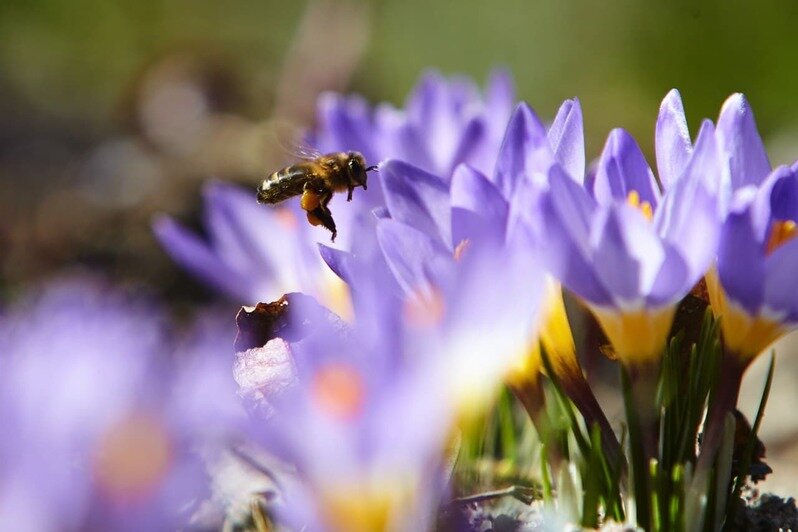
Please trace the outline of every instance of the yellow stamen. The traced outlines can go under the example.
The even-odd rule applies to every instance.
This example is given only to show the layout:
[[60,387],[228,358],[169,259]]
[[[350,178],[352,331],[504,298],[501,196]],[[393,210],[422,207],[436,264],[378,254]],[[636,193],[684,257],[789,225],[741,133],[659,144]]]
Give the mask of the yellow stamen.
[[155,489],[168,472],[172,456],[172,451],[170,439],[165,428],[158,418],[142,412],[136,412],[114,423],[100,439],[94,459],[94,468],[98,486],[114,500],[122,502],[144,496]]
[[798,228],[793,220],[786,220],[784,221],[774,221],[771,227],[771,233],[767,244],[766,253],[770,254],[783,245],[797,236],[798,236]]
[[622,363],[629,365],[641,363],[656,362],[660,359],[675,312],[675,307],[671,306],[655,309],[642,309],[632,312],[624,312],[614,309],[590,306],[613,346],[616,354]]
[[635,190],[633,190],[628,193],[627,199],[627,203],[631,206],[638,209],[643,215],[647,220],[651,221],[653,218],[653,209],[651,203],[647,201],[641,201],[640,194]]
[[313,378],[312,389],[312,396],[316,404],[325,412],[338,420],[347,421],[356,417],[361,413],[365,399],[365,385],[361,376],[355,368],[342,363],[333,363],[319,370]]

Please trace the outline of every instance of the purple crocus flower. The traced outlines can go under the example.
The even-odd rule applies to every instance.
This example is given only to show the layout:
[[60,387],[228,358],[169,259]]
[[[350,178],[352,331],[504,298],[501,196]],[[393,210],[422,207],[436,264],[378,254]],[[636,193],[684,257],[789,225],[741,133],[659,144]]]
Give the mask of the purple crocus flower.
[[677,304],[706,272],[715,257],[719,232],[717,197],[706,183],[718,180],[720,152],[712,124],[708,121],[703,124],[695,149],[672,187],[661,195],[653,174],[634,140],[621,129],[611,133],[598,164],[592,197],[556,166],[549,171],[550,188],[543,205],[546,218],[547,243],[552,250],[553,269],[564,285],[588,302],[602,324],[622,361],[630,363],[658,361]]
[[[738,93],[727,98],[721,109],[715,136],[720,154],[718,171],[704,183],[716,190],[720,198],[720,218],[725,219],[716,266],[707,274],[707,284],[714,313],[723,317],[721,324],[727,349],[747,363],[787,330],[796,319],[788,297],[789,291],[779,289],[786,273],[772,273],[784,266],[789,267],[789,246],[780,245],[792,238],[795,217],[793,210],[798,203],[794,191],[794,169],[783,166],[772,170],[750,106],[745,97]],[[657,128],[657,152],[661,170],[669,165],[678,170],[690,156],[692,149],[679,93],[673,89],[666,97],[661,108]],[[673,171],[670,178],[663,178],[663,184],[673,183]]]
[[[268,422],[258,421],[257,439],[267,449],[296,467],[300,478],[299,487],[286,489],[281,517],[296,526],[306,526],[313,530],[360,530],[427,529],[446,480],[443,466],[445,450],[460,415],[483,406],[486,396],[493,395],[500,377],[527,340],[538,300],[529,281],[525,282],[528,298],[511,307],[506,301],[520,286],[493,282],[498,266],[509,279],[520,279],[511,262],[502,260],[499,253],[466,253],[445,283],[405,297],[385,264],[373,235],[357,251],[350,254],[327,248],[325,253],[337,271],[349,279],[357,320],[343,330],[337,320],[322,321],[318,328],[297,341],[270,340],[263,348],[273,370],[266,379],[279,388],[269,398]],[[318,318],[291,317],[303,324]],[[245,355],[251,359],[257,350],[252,350]]]
[[447,179],[459,164],[467,163],[485,173],[492,172],[508,120],[514,105],[514,92],[510,76],[502,71],[495,72],[489,79],[484,97],[472,81],[462,77],[447,79],[435,71],[425,73],[408,98],[403,109],[396,109],[387,104],[380,104],[373,111],[362,98],[328,94],[321,96],[318,107],[318,128],[308,137],[308,142],[321,152],[358,150],[370,161],[377,162],[389,159],[400,159]]
[[[720,174],[715,182],[706,182],[718,192],[721,212],[725,213],[731,205],[734,195],[748,188],[761,186],[772,170],[762,139],[758,131],[753,112],[744,94],[736,93],[727,98],[721,108],[715,131],[716,140],[719,151]],[[661,106],[656,129],[656,144],[657,162],[663,187],[667,189],[677,180],[689,160],[693,150],[680,94],[674,88],[666,96]]]
[[[163,322],[156,307],[145,301],[134,301],[95,283],[73,282],[51,284],[33,298],[11,309],[0,323],[0,422],[4,435],[0,444],[0,528],[19,530],[82,530],[86,529],[151,530],[173,529],[189,520],[193,506],[206,495],[204,466],[191,449],[199,443],[196,435],[228,423],[210,410],[202,420],[203,432],[195,432],[197,416],[186,415],[185,404],[194,402],[185,386],[179,402],[173,399],[174,374],[165,357]],[[202,393],[215,394],[217,405],[225,404],[225,393],[206,385]],[[191,380],[203,373],[193,370]]]
[[[390,158],[400,159],[443,176],[447,182],[454,168],[464,161],[483,171],[491,171],[513,103],[512,83],[506,73],[498,72],[491,76],[484,99],[471,81],[461,78],[447,80],[436,73],[426,73],[408,100],[405,109],[395,109],[383,103],[373,110],[360,98],[326,93],[319,101],[317,129],[308,137],[308,143],[321,152],[357,150],[373,163]],[[205,219],[207,239],[196,235],[168,217],[158,218],[154,225],[155,234],[173,259],[198,278],[228,296],[250,304],[274,300],[284,293],[298,291],[314,295],[345,315],[346,297],[342,287],[318,259],[314,241],[324,241],[328,235],[307,225],[295,202],[275,209],[256,204],[253,194],[217,183],[207,186],[205,193]],[[349,250],[357,239],[350,228],[359,219],[384,203],[380,176],[375,175],[367,191],[358,190],[350,204],[334,199],[331,206],[341,231],[336,246]],[[557,136],[567,136],[574,126],[563,118],[553,130]]]
[[275,300],[286,292],[301,291],[312,294],[343,313],[346,303],[345,289],[319,258],[311,232],[313,228],[307,224],[303,213],[294,205],[272,209],[257,204],[253,195],[238,187],[217,183],[211,183],[205,187],[205,219],[207,238],[202,238],[169,217],[159,217],[154,224],[154,231],[163,246],[175,261],[201,280],[239,302],[254,304],[258,302]]
[[792,286],[798,254],[798,240],[794,240],[798,218],[798,164],[791,167],[781,166],[773,171],[755,193],[747,195],[738,194],[731,206],[722,231],[717,263],[717,275],[720,285],[711,285],[712,302],[723,317],[724,342],[728,350],[746,362],[751,360],[773,342],[798,324],[798,297],[786,287]]

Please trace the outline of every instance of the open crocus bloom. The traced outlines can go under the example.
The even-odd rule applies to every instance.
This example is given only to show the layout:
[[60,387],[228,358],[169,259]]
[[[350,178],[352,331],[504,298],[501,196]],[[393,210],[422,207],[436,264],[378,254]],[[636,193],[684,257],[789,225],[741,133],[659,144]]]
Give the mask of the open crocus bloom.
[[791,288],[798,263],[798,241],[794,239],[798,217],[798,168],[782,166],[775,169],[758,190],[750,190],[748,195],[739,194],[732,206],[722,229],[717,266],[717,275],[709,285],[712,303],[722,318],[721,324],[727,349],[739,357],[746,364],[782,335],[794,328],[798,320],[798,298]]
[[553,270],[563,283],[591,306],[622,361],[627,364],[658,361],[677,304],[702,277],[714,259],[719,231],[717,199],[705,182],[718,174],[718,149],[712,124],[705,122],[689,161],[674,185],[661,196],[653,175],[635,142],[623,130],[616,130],[610,135],[599,163],[593,188],[593,197],[556,166],[549,171],[549,189],[543,202],[548,246],[552,248]]

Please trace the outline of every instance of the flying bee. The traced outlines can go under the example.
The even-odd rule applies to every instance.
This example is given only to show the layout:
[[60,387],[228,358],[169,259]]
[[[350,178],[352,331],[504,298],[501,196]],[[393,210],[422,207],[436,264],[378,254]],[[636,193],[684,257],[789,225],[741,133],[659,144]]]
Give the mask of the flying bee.
[[328,205],[334,193],[348,191],[347,201],[352,201],[354,188],[361,186],[366,191],[368,172],[377,169],[377,166],[367,166],[364,157],[359,152],[351,151],[319,155],[297,164],[282,169],[273,173],[263,180],[257,190],[258,203],[276,204],[301,194],[300,205],[307,213],[308,220],[313,226],[322,225],[331,232],[333,242],[337,234],[337,229]]

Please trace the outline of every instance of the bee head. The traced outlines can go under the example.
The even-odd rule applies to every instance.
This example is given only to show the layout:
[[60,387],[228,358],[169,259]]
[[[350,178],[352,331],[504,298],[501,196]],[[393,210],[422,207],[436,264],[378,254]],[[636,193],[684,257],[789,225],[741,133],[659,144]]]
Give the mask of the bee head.
[[367,171],[376,170],[376,166],[367,167],[363,155],[358,152],[349,152],[347,164],[351,183],[355,186],[362,186],[366,191],[367,187]]

